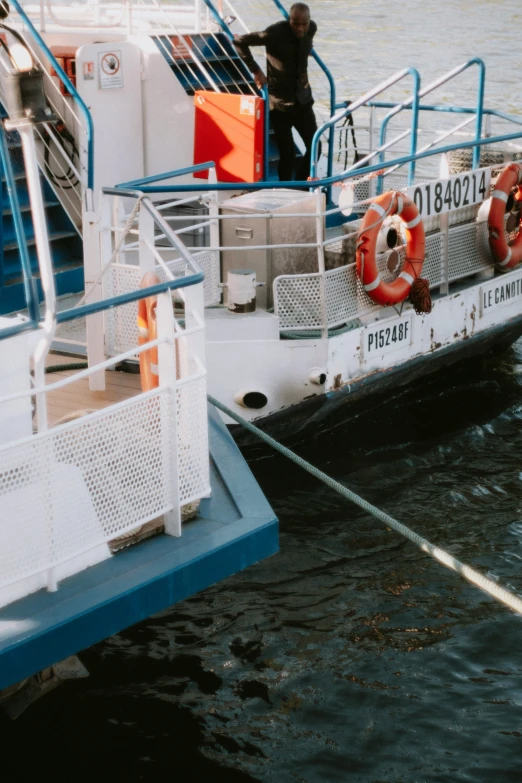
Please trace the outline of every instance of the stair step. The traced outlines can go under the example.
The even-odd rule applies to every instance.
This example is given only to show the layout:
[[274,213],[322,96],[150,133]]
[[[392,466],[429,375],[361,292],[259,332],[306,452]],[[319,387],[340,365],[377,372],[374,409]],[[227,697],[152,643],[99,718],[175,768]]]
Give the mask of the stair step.
[[[190,71],[186,70],[179,70],[176,65],[171,65],[172,71],[188,94],[193,94],[193,90],[198,90],[205,89],[212,90],[209,80],[202,72],[195,68]],[[251,93],[249,87],[249,83],[245,83],[237,73],[230,73],[224,69],[220,72],[213,71],[208,69],[209,76],[216,84],[220,88],[226,88],[230,90],[236,90],[241,93],[246,92]]]
[[[25,202],[19,201],[19,208],[21,213],[27,212],[31,210],[31,206],[29,202]],[[60,206],[60,202],[57,200],[52,201],[44,201],[44,209]],[[2,210],[2,214],[7,217],[12,216],[13,212],[11,207]]]
[[[78,236],[76,231],[58,231],[48,235],[51,243],[55,241],[72,237]],[[18,243],[16,240],[14,241],[5,242],[3,246],[5,251],[14,250],[18,249]],[[36,244],[36,240],[34,236],[26,236],[26,242],[28,246],[34,245]]]

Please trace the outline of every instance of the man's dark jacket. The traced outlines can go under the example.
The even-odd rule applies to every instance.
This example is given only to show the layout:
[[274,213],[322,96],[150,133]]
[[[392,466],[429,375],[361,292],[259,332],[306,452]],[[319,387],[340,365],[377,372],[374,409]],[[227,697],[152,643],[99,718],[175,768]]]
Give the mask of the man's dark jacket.
[[313,45],[313,38],[317,30],[317,24],[311,20],[307,33],[301,40],[295,36],[288,21],[282,21],[270,26],[264,31],[251,33],[236,37],[233,42],[239,54],[251,72],[255,73],[259,68],[250,51],[249,46],[265,46],[267,56],[267,74],[270,103],[270,108],[282,111],[289,110],[297,104],[311,105],[313,100],[307,72],[307,61]]

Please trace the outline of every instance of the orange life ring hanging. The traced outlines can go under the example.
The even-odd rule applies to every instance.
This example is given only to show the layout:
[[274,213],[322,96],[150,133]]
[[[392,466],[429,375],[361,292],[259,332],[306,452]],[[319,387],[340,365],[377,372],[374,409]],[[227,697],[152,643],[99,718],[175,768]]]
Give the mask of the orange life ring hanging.
[[[157,296],[151,296],[138,300],[138,314],[137,318],[138,332],[138,345],[143,345],[157,338],[157,323],[156,316]],[[158,350],[157,346],[139,354],[141,385],[143,392],[159,387]],[[140,283],[140,288],[147,288],[160,283],[159,278],[152,272],[148,272],[143,277]]]
[[[367,210],[358,236],[356,254],[356,267],[357,273],[368,295],[375,303],[386,306],[400,303],[406,299],[415,280],[420,277],[425,255],[425,234],[421,216],[414,202],[400,192],[388,192],[377,197]],[[399,275],[392,283],[386,283],[381,279],[376,260],[376,245],[379,232],[385,218],[392,215],[398,215],[406,226],[406,257]]]
[[491,204],[488,216],[488,222],[489,244],[491,252],[497,267],[505,271],[519,264],[522,260],[522,231],[520,226],[514,241],[508,245],[506,237],[504,221],[507,201],[513,189],[517,186],[518,190],[515,195],[516,200],[522,200],[522,189],[519,185],[522,181],[522,164],[512,163],[504,168],[497,181],[491,200]]

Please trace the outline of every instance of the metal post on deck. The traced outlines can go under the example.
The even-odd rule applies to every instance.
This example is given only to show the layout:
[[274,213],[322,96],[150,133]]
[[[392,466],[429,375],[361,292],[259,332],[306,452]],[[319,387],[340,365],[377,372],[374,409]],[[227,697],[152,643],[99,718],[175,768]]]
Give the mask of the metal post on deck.
[[141,208],[139,212],[139,216],[138,220],[139,226],[139,264],[141,277],[148,272],[154,270],[156,264],[153,250],[154,244],[154,219],[152,215],[148,210]]
[[[208,192],[208,205],[210,222],[209,233],[209,237],[210,247],[220,248],[219,204],[219,195],[217,190]],[[213,185],[217,183],[217,174],[215,168],[210,168],[208,174],[208,182]],[[218,258],[218,264],[220,270],[221,268],[221,250],[217,250]]]
[[181,508],[179,500],[179,445],[177,415],[177,398],[176,387],[177,367],[175,345],[175,326],[171,295],[168,291],[158,295],[156,308],[157,336],[162,341],[158,347],[159,382],[162,388],[168,387],[170,399],[170,415],[161,415],[162,458],[167,462],[167,473],[170,484],[170,496],[172,503],[172,510],[164,514],[164,528],[166,534],[177,537],[181,536]]
[[440,215],[440,231],[442,238],[442,283],[440,287],[440,293],[443,295],[449,295],[449,211]]
[[[103,259],[111,259],[111,225],[110,204],[108,198],[102,195],[99,211],[94,210],[94,195],[91,189],[87,189],[84,198],[82,220],[83,228],[84,256],[85,299],[86,305],[101,301],[103,297],[102,274]],[[104,314],[100,312],[86,316],[87,357],[89,366],[94,366],[102,363],[105,359]],[[89,379],[89,390],[94,391],[105,391],[105,371],[101,370],[90,374]]]
[[321,187],[315,189],[316,209],[316,236],[317,246],[318,268],[320,279],[321,327],[321,335],[323,339],[328,339],[328,320],[326,300],[325,279],[325,264],[324,241],[323,195]]

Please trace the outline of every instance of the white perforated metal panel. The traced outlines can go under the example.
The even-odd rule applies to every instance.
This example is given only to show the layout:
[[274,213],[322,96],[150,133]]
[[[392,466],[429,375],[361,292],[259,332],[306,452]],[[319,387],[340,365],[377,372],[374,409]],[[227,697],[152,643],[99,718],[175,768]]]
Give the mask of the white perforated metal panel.
[[[108,356],[114,356],[132,349],[136,345],[137,335],[137,303],[132,303],[107,311],[105,315],[106,327],[106,352]],[[104,297],[109,297],[138,290],[141,278],[141,273],[138,266],[131,265],[113,264],[107,271],[104,277]],[[219,257],[217,251],[203,250],[193,255],[205,275],[203,286],[206,306],[219,302],[221,294],[219,287]],[[176,279],[185,276],[186,265],[183,259],[176,259],[165,263],[167,267]],[[154,270],[161,282],[165,281],[167,276],[163,268],[158,265]]]
[[[453,281],[467,276],[492,266],[492,261],[487,245],[487,223],[472,223],[465,225],[454,227],[449,231],[449,280]],[[484,243],[484,233],[486,238]]]
[[[209,478],[205,377],[199,377],[181,385],[174,393],[171,389],[156,390],[50,430],[25,441],[0,449],[0,505],[3,511],[0,521],[0,587],[57,565],[123,534],[171,510],[175,501],[183,505],[208,494]],[[178,422],[177,455],[179,470],[179,498],[174,498],[172,467],[176,458],[176,444],[173,440],[174,414]]]

